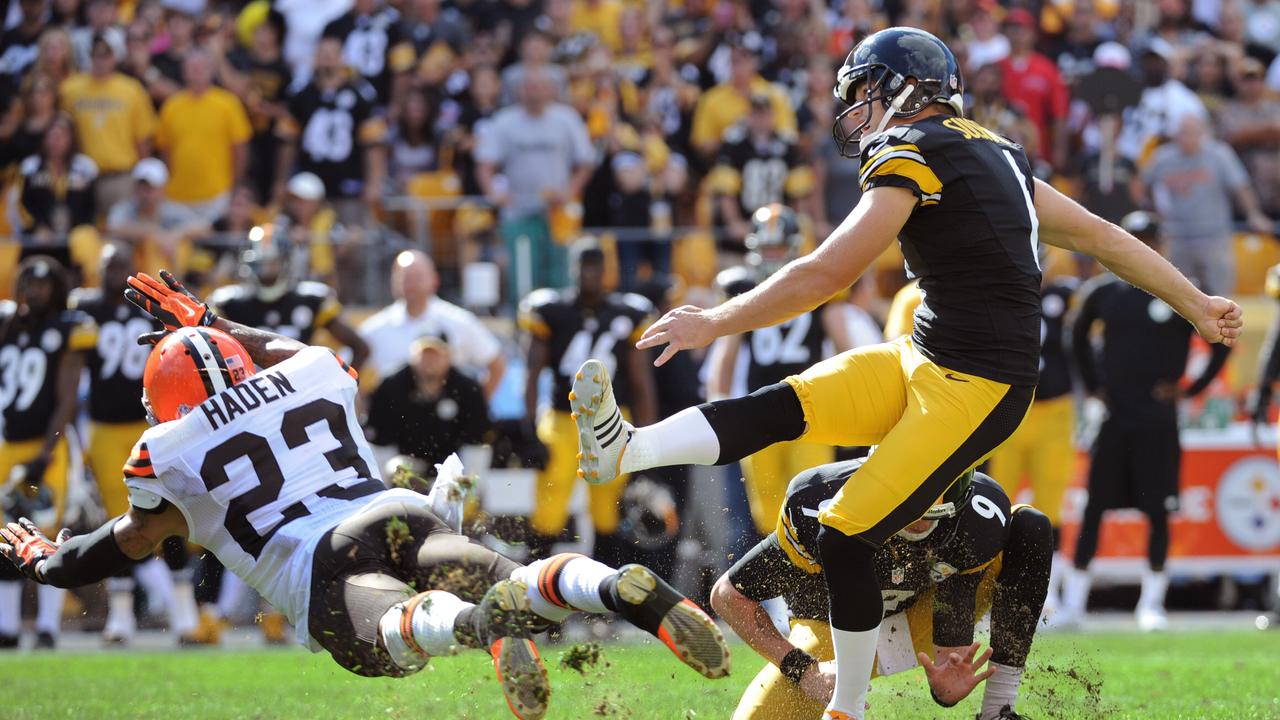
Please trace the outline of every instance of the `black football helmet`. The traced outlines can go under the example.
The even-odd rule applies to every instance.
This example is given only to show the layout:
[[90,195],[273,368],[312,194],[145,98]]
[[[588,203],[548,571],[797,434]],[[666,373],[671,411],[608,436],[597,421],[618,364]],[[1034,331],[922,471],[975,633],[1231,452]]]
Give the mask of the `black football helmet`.
[[762,278],[775,272],[792,260],[800,256],[804,240],[797,215],[793,209],[779,203],[772,203],[756,209],[752,217],[752,230],[745,238],[745,244],[748,251],[746,258],[748,265],[758,269]]
[[242,279],[254,287],[256,295],[264,302],[273,302],[283,296],[292,286],[291,268],[292,260],[290,248],[286,246],[281,233],[282,228],[268,224],[252,228],[248,237],[248,243],[240,253],[240,272]]
[[[859,158],[863,142],[882,131],[892,116],[912,117],[934,102],[949,106],[958,115],[963,115],[963,84],[960,68],[952,51],[937,37],[923,30],[905,27],[893,27],[875,33],[865,38],[851,51],[837,76],[833,95],[848,106],[835,120],[832,132],[842,156]],[[871,122],[870,111],[858,126],[848,131],[843,122],[855,110],[869,106],[878,101],[887,111],[879,126],[870,133],[865,133]]]

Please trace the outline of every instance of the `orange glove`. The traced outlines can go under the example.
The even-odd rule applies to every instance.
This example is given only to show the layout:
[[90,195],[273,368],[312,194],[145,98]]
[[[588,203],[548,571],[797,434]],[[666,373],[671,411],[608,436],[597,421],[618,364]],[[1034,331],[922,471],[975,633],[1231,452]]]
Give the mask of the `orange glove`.
[[38,582],[43,582],[40,571],[44,561],[56,553],[60,545],[70,537],[70,530],[64,529],[59,532],[55,540],[51,541],[29,520],[24,517],[0,529],[0,537],[3,541],[0,545],[0,553],[14,563],[23,574]]
[[124,292],[126,299],[146,312],[163,325],[166,331],[173,331],[180,327],[207,326],[213,324],[217,318],[207,305],[191,293],[168,270],[160,270],[161,283],[144,272],[128,278],[129,287]]

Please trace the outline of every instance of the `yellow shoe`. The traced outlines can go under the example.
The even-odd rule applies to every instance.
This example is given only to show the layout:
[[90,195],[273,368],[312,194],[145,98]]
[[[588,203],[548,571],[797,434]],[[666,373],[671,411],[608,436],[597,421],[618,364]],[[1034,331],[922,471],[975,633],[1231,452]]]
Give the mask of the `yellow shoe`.
[[288,625],[284,614],[277,612],[267,612],[259,615],[261,628],[264,638],[268,644],[277,645],[287,644],[289,640],[287,631]]
[[220,643],[221,635],[227,624],[224,620],[207,610],[200,610],[199,619],[196,629],[187,634],[182,635],[179,639],[180,645],[216,645]]

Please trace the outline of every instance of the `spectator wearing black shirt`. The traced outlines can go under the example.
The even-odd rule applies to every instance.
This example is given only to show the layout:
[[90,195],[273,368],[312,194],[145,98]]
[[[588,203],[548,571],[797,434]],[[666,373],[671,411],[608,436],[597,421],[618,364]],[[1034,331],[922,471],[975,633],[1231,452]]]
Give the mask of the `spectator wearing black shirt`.
[[422,459],[429,466],[439,463],[464,446],[482,444],[492,425],[484,393],[479,383],[452,367],[447,343],[439,337],[426,336],[411,344],[409,363],[381,383],[371,398],[365,427],[371,444],[394,447],[398,453]]
[[[18,0],[21,18],[19,24],[0,34],[0,98],[13,98],[27,69],[34,63],[38,54],[38,42],[41,34],[45,27],[45,16],[48,5],[48,0]],[[0,110],[8,104],[7,100],[0,101]]]
[[[1169,546],[1169,514],[1177,510],[1181,452],[1177,410],[1179,398],[1193,397],[1206,389],[1225,363],[1230,347],[1214,344],[1210,361],[1192,384],[1183,391],[1178,384],[1186,369],[1194,329],[1185,323],[1165,303],[1107,273],[1082,286],[1078,313],[1072,322],[1071,339],[1075,363],[1087,392],[1105,402],[1107,414],[1092,448],[1088,482],[1089,495],[1074,556],[1074,568],[1066,574],[1061,608],[1067,623],[1077,622],[1085,607],[1089,586],[1088,566],[1096,551],[1102,514],[1105,510],[1136,507],[1146,514],[1150,525],[1148,548],[1149,572],[1144,574],[1136,615],[1141,630],[1158,630],[1168,626],[1163,603],[1168,581],[1164,568]],[[1154,222],[1145,213],[1135,212],[1123,219],[1122,227],[1158,250]],[[1090,338],[1093,325],[1102,322],[1100,349],[1096,353]]]
[[409,83],[408,73],[415,60],[414,49],[398,11],[381,0],[356,0],[351,10],[327,24],[323,31],[323,38],[338,38],[343,44],[342,55],[346,65],[371,84],[377,94],[379,106],[390,108],[390,114],[394,119]]
[[292,70],[282,57],[282,41],[284,33],[284,19],[277,11],[271,11],[264,20],[253,29],[248,47],[236,47],[218,59],[217,70],[219,83],[236,94],[246,108],[253,130],[249,146],[248,180],[258,198],[270,198],[277,172],[276,165],[279,152],[279,140],[275,132],[277,123],[287,115],[287,91],[293,80]]
[[93,223],[95,210],[93,188],[97,175],[97,167],[90,158],[78,152],[72,122],[67,115],[58,115],[47,129],[39,152],[24,159],[19,166],[20,184],[20,214],[24,234],[42,241],[50,241],[65,236],[72,228]]
[[152,57],[152,67],[155,71],[144,78],[147,87],[157,107],[184,87],[183,63],[188,53],[196,48],[195,40],[196,18],[192,13],[188,3],[177,0],[163,0],[161,4],[166,11],[164,27],[168,40],[168,46],[164,51]]

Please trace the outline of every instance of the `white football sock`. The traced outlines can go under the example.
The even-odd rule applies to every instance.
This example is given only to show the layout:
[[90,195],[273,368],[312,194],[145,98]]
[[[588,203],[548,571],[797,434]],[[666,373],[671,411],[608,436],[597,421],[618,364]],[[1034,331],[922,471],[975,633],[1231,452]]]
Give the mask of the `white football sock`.
[[46,632],[56,636],[60,633],[63,605],[66,589],[42,584],[37,589],[38,606],[35,626],[37,632]]
[[157,614],[167,614],[170,610],[174,601],[174,580],[173,573],[162,559],[153,556],[135,567],[134,575],[146,593],[149,612]]
[[1062,597],[1062,607],[1069,612],[1083,614],[1086,609],[1088,596],[1091,584],[1091,578],[1087,570],[1080,570],[1070,565],[1064,572],[1064,583]]
[[198,612],[192,583],[190,579],[180,580],[175,579],[174,588],[174,601],[170,608],[169,621],[169,631],[179,636],[191,634],[198,626]]
[[[602,599],[600,589],[602,583],[616,574],[616,569],[585,556],[575,555],[565,562],[562,554],[515,569],[510,578],[525,583],[533,611],[543,618],[557,622],[562,621],[575,611],[598,613],[609,612]],[[552,572],[557,565],[556,590],[568,608],[564,608],[545,597],[541,591],[541,576],[547,572]]]
[[1166,572],[1156,572],[1148,569],[1143,572],[1140,596],[1137,607],[1142,608],[1163,609],[1169,580]]
[[1052,557],[1051,569],[1044,608],[1051,611],[1057,608],[1060,603],[1060,599],[1063,577],[1067,563],[1066,559],[1059,553],[1055,552]]
[[692,406],[658,423],[635,430],[622,455],[620,469],[622,473],[636,472],[655,467],[691,464],[696,465],[713,465],[720,456],[720,444],[714,430],[700,409]]
[[19,635],[21,616],[21,600],[23,585],[23,581],[0,581],[0,634],[12,637]]
[[224,570],[217,602],[218,612],[222,619],[228,619],[239,615],[249,591],[247,584],[238,576],[228,570]]
[[[417,669],[424,666],[431,656],[454,655],[459,648],[454,633],[454,626],[458,615],[472,605],[447,592],[437,590],[424,593],[405,603],[398,603],[387,611],[379,621],[379,633],[384,646],[395,663],[400,667],[408,669]],[[411,638],[405,638],[401,631],[403,614],[407,605],[413,605],[415,599],[419,600],[413,609],[410,621]]]
[[134,595],[135,581],[133,577],[113,577],[107,579],[106,584],[108,595],[108,613],[103,633],[110,636],[123,637],[131,636],[136,629],[136,619],[134,613]]
[[979,716],[979,720],[997,720],[999,714],[1003,707],[1007,706],[1011,709],[1016,709],[1016,702],[1021,681],[1025,668],[1008,666],[992,662],[989,667],[995,670],[994,674],[985,681],[984,692],[981,710]]
[[836,665],[836,685],[831,699],[826,710],[841,712],[856,720],[861,720],[864,716],[867,692],[874,663],[878,641],[879,625],[869,631],[846,631],[831,627]]

